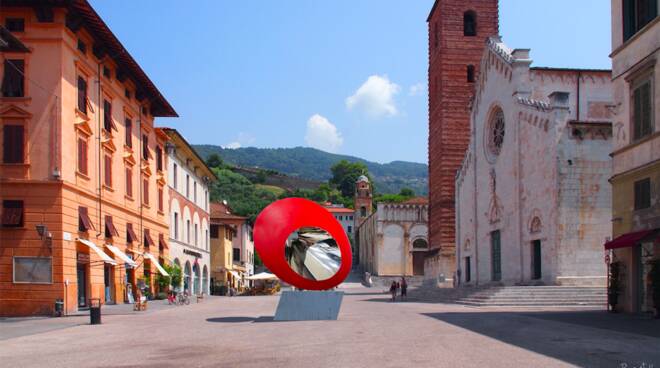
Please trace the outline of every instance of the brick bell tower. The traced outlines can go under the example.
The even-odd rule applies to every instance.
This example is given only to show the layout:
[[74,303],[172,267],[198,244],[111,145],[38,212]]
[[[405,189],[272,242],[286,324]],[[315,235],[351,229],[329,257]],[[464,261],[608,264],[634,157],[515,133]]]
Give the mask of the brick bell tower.
[[454,259],[455,245],[455,210],[454,206],[455,186],[455,177],[468,146],[470,137],[470,121],[469,104],[472,98],[486,39],[499,33],[498,0],[436,0],[427,19],[428,26],[429,54],[428,84],[429,96],[429,135],[428,146],[429,178],[429,244],[431,249],[440,249],[433,258],[428,258],[427,262],[437,262],[432,268],[448,277],[452,277],[456,267]]

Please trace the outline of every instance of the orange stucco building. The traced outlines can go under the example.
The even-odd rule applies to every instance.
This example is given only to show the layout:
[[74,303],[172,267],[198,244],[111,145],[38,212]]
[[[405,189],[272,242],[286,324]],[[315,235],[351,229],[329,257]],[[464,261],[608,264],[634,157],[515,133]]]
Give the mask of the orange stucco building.
[[98,298],[105,303],[123,303],[142,281],[149,282],[153,293],[157,275],[168,254],[166,239],[168,233],[167,166],[164,148],[168,136],[154,127],[154,117],[173,117],[178,115],[86,0],[58,1],[20,1],[2,1],[0,43],[0,76],[2,80],[0,103],[0,191],[2,225],[0,229],[0,316],[52,314],[59,299],[68,313],[88,306],[90,298]]

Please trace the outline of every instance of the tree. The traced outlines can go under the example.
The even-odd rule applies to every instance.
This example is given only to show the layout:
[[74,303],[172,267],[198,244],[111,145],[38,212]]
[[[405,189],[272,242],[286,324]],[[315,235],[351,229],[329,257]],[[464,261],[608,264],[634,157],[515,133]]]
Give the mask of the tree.
[[207,166],[211,168],[218,168],[222,167],[224,163],[220,156],[216,153],[210,154],[206,161]]
[[262,184],[263,184],[266,182],[268,174],[265,170],[259,170],[255,178],[254,179],[255,183]]
[[374,182],[368,172],[367,166],[363,163],[357,162],[352,163],[346,160],[341,160],[331,167],[332,177],[329,182],[338,188],[342,196],[348,198],[353,198],[355,191],[355,186],[357,179],[362,175],[366,175],[372,184]]
[[218,201],[226,200],[232,208],[234,213],[238,215],[247,217],[252,224],[259,212],[268,205],[276,200],[277,196],[271,191],[257,187],[244,176],[227,169],[214,168],[213,171],[218,179],[211,187],[211,201]]
[[384,195],[379,195],[374,198],[374,203],[399,203],[407,201],[410,197],[403,196],[400,194],[382,194]]
[[407,197],[413,197],[415,196],[415,192],[412,189],[405,187],[403,188],[402,188],[399,194],[400,196]]

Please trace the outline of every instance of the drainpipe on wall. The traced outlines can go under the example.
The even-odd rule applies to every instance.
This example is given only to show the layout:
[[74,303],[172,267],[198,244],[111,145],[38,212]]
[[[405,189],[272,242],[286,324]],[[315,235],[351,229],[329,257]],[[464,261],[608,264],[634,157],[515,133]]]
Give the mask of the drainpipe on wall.
[[478,208],[477,201],[478,203],[477,190],[477,159],[478,155],[476,153],[476,128],[474,126],[472,136],[472,150],[474,159],[473,164],[473,170],[474,198],[473,202],[474,236],[474,245],[475,261],[475,285],[479,286],[479,240],[478,227],[479,219]]
[[[455,236],[456,256],[456,272],[454,276],[456,288],[460,286],[461,279],[459,275],[463,273],[460,272],[461,264],[461,246],[463,242],[461,237],[460,218],[460,205],[455,205]],[[461,167],[457,173],[455,181],[455,199],[460,199],[460,188],[458,184],[458,179],[461,175],[462,168]],[[464,160],[462,167],[466,163]]]
[[576,99],[577,97],[576,106],[576,121],[580,121],[580,93],[581,87],[580,89],[581,83],[581,71],[577,71],[577,75],[576,94]]
[[141,172],[144,148],[144,144],[141,127],[142,123],[142,110],[143,106],[139,106],[138,111],[137,128],[138,132],[139,150],[138,154],[139,158],[138,173],[139,199],[139,222],[140,234],[142,234],[142,243],[144,243],[143,215],[143,205],[144,207],[143,192],[144,188],[143,184],[143,180]]
[[102,105],[101,96],[101,64],[100,61],[97,65],[97,99],[98,103],[97,120],[97,188],[98,192],[97,196],[98,200],[98,220],[99,226],[97,231],[96,238],[98,238],[102,233],[102,202],[101,165],[102,147],[101,137],[102,133],[101,128],[101,109]]

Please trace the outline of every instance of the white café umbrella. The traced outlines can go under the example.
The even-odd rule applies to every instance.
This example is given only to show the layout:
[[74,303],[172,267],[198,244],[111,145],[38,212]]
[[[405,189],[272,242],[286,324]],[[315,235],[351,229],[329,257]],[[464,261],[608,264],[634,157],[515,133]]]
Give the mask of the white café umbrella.
[[256,274],[246,278],[246,279],[251,280],[273,280],[278,279],[276,275],[266,272],[261,272],[263,273]]

